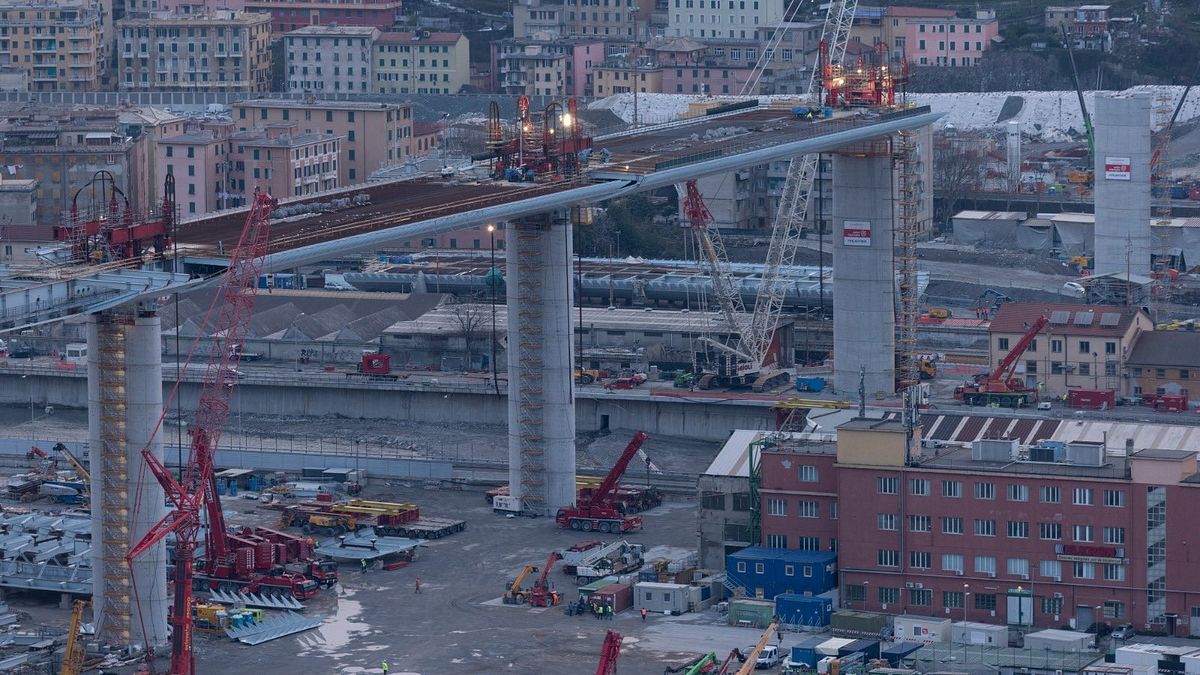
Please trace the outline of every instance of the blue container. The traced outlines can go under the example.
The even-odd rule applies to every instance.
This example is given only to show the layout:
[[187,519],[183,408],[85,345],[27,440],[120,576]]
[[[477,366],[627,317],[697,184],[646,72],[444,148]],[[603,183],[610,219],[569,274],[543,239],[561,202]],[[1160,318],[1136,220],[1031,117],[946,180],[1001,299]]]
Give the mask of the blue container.
[[774,600],[779,594],[819,595],[834,588],[836,584],[836,553],[827,551],[807,551],[754,547],[750,547],[726,556],[726,572],[730,581],[744,587],[748,596]]
[[809,596],[793,594],[781,594],[775,597],[776,607],[776,614],[782,623],[793,626],[804,626],[814,628],[821,628],[826,627],[831,623],[832,607],[832,602],[831,598]]
[[801,392],[819,392],[824,389],[826,382],[823,377],[811,376],[799,376],[796,380],[796,389]]
[[912,642],[901,642],[889,646],[880,651],[880,658],[887,660],[890,666],[894,668],[901,667],[902,660],[923,647],[923,644]]
[[838,657],[844,657],[856,653],[863,653],[864,660],[868,660],[879,658],[880,654],[880,643],[876,640],[859,639],[839,649]]
[[826,118],[833,118],[833,108],[828,106],[823,108],[823,116]]
[[817,664],[820,658],[816,651],[816,647],[829,639],[826,637],[814,637],[805,640],[791,647],[790,661],[794,664],[803,664],[814,670],[817,668]]

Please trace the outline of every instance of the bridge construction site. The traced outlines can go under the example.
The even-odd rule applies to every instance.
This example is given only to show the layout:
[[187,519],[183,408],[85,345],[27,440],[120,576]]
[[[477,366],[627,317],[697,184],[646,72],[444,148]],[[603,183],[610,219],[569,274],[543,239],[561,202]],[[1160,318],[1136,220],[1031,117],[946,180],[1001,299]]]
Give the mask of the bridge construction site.
[[[16,344],[25,330],[65,322],[84,323],[87,342],[53,368],[86,364],[87,443],[69,441],[48,453],[32,444],[39,467],[15,499],[82,503],[90,513],[7,523],[4,561],[51,562],[46,572],[20,586],[28,569],[0,567],[0,586],[90,602],[95,634],[78,642],[74,617],[61,672],[166,670],[174,675],[258,668],[266,673],[302,668],[292,662],[306,656],[330,660],[316,671],[372,672],[380,655],[397,671],[477,672],[515,666],[522,672],[644,672],[670,664],[676,672],[746,672],[772,655],[775,621],[724,613],[736,592],[720,570],[702,570],[688,520],[695,516],[669,493],[692,490],[696,466],[663,469],[644,432],[581,469],[580,432],[629,438],[605,411],[592,429],[576,426],[583,407],[661,411],[673,406],[683,436],[707,441],[728,431],[721,420],[703,437],[696,418],[743,406],[761,419],[772,416],[770,394],[796,382],[790,356],[782,357],[783,309],[801,304],[833,309],[833,400],[793,402],[793,406],[846,407],[845,401],[869,398],[898,403],[919,391],[924,363],[917,353],[918,298],[926,280],[917,275],[915,245],[932,218],[930,126],[937,116],[899,100],[903,69],[844,63],[852,2],[831,2],[819,73],[808,99],[711,101],[698,116],[609,135],[588,137],[572,100],[531,112],[523,102],[514,121],[490,111],[485,146],[469,165],[408,179],[286,200],[255,190],[249,207],[191,218],[177,218],[171,182],[157,218],[130,213],[114,187],[100,175],[92,208],[73,211],[58,245],[40,253],[43,264],[0,269],[0,332]],[[505,237],[502,301],[491,288],[492,354],[485,376],[462,384],[393,373],[385,354],[367,352],[348,377],[331,366],[319,372],[311,398],[297,371],[305,364],[259,367],[255,301],[289,296],[264,282],[353,254],[372,256],[397,241],[415,241],[479,225],[504,226]],[[696,339],[711,356],[643,402],[640,372],[598,383],[576,342],[584,266],[571,253],[575,229],[590,227],[594,208],[637,193],[677,189],[684,233],[702,254],[687,283],[703,284],[712,320],[724,328]],[[229,438],[245,439],[241,418],[273,371],[277,387],[317,401],[320,388],[353,393],[361,410],[409,390],[413,401],[451,385],[431,422],[450,428],[495,417],[507,428],[505,462],[467,467],[438,463],[418,452],[383,457],[364,471],[357,441],[313,464],[266,466],[272,453],[231,462]],[[764,263],[750,272],[731,262],[696,180],[771,162],[789,162]],[[824,264],[806,284],[795,262],[820,158],[832,160],[833,236],[827,290]],[[605,630],[604,639],[570,640],[553,636],[565,611],[572,623],[611,619],[625,609],[620,630]],[[209,301],[190,317],[175,317],[168,328],[182,364],[166,363],[164,325],[181,295]],[[5,385],[26,377],[30,415],[35,415],[33,389],[66,374],[0,368]],[[721,646],[691,646],[670,618],[691,613]],[[458,490],[485,482],[506,484],[485,507]],[[731,404],[706,397],[709,389],[746,389],[751,397]],[[622,655],[622,637],[647,626],[640,653]],[[508,365],[502,382],[493,361],[502,340]],[[504,302],[504,337],[498,337],[494,308]],[[260,647],[235,651],[221,637]]]

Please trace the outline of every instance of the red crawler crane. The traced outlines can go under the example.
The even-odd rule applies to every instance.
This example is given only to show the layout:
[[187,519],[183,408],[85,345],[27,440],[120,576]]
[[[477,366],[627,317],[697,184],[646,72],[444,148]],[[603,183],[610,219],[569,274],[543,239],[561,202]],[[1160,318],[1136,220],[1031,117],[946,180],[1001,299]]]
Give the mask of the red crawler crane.
[[618,482],[631,461],[648,437],[646,433],[639,431],[633,437],[600,486],[585,500],[581,500],[578,505],[560,509],[556,515],[556,522],[561,528],[608,533],[621,533],[640,528],[642,524],[641,515],[627,516],[618,509],[613,498]]
[[[133,561],[173,531],[176,536],[173,608],[170,619],[173,629],[171,641],[171,675],[195,675],[196,667],[192,649],[192,627],[191,606],[195,550],[201,522],[200,510],[208,508],[211,528],[224,532],[224,523],[213,482],[214,452],[228,416],[241,344],[246,334],[267,247],[271,212],[276,202],[269,194],[256,192],[241,237],[208,313],[206,324],[211,326],[213,338],[194,424],[190,428],[190,457],[182,472],[182,480],[177,481],[160,461],[146,448],[141,452],[147,467],[161,484],[174,508],[145,535],[127,554],[127,560]],[[209,561],[219,559],[225,551],[207,551]],[[225,543],[222,537],[216,537],[209,545]]]
[[602,648],[601,658],[596,671],[596,675],[615,675],[617,663],[620,653],[621,644],[623,636],[615,631],[609,630],[606,635]]
[[954,398],[968,405],[986,405],[997,404],[1003,407],[1022,407],[1037,400],[1037,389],[1027,385],[1014,375],[1017,362],[1049,321],[1046,316],[1039,316],[1017,343],[990,373],[976,376],[975,382],[955,387]]

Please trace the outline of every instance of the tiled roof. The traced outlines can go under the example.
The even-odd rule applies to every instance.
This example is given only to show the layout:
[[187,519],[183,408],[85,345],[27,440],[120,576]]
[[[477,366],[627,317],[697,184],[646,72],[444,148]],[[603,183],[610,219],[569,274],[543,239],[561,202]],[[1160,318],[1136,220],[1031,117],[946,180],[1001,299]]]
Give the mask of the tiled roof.
[[1047,316],[1051,321],[1040,334],[1049,334],[1091,336],[1123,336],[1141,309],[1125,306],[1092,305],[1028,302],[1024,303],[1008,302],[1000,307],[989,328],[989,333],[1023,333],[1041,316]]
[[1200,368],[1200,331],[1154,331],[1141,334],[1136,341],[1130,355],[1126,360],[1127,365],[1158,367]]

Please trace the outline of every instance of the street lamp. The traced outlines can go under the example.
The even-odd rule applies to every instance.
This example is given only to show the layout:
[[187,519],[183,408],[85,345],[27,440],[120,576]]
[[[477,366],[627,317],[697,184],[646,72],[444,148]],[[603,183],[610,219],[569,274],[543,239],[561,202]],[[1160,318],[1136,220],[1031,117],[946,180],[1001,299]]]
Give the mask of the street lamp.
[[496,394],[500,394],[498,382],[497,361],[496,316],[496,287],[498,282],[495,257],[495,232],[496,226],[488,223],[487,228],[490,240],[490,266],[489,275],[491,298],[491,368],[493,383]]
[[1098,362],[1098,355],[1097,351],[1092,353],[1093,361],[1092,371],[1093,381],[1093,390],[1098,389],[1098,374],[1097,370]]
[[964,623],[967,619],[968,603],[968,599],[970,595],[969,588],[969,584],[965,583],[963,585],[964,592],[963,593],[963,617]]

